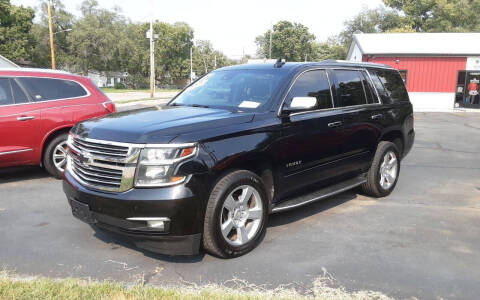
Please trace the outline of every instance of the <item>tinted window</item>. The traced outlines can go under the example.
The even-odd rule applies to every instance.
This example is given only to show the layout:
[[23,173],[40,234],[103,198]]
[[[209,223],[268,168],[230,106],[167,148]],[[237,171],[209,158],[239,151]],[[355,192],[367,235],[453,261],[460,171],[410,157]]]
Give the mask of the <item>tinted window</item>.
[[372,72],[377,75],[384,88],[384,94],[391,99],[382,99],[385,103],[404,101],[408,101],[408,94],[405,87],[404,83],[400,75],[397,71],[389,70],[377,69]]
[[372,104],[372,103],[376,103],[378,102],[370,83],[369,79],[368,81],[368,75],[365,73],[367,72],[362,71],[363,85],[364,85],[367,101],[367,103]]
[[11,80],[13,95],[14,102],[17,104],[21,103],[25,103],[29,102],[27,96],[20,87],[15,81],[16,80]]
[[286,99],[286,106],[288,107],[294,97],[315,97],[317,100],[317,106],[313,109],[321,109],[332,108],[332,100],[329,83],[325,70],[316,70],[314,71],[309,71],[299,76],[292,87]]
[[0,78],[0,105],[4,105],[13,104],[13,102],[9,80],[8,78]]
[[84,88],[77,83],[73,81],[68,80],[45,78],[36,78],[24,77],[18,79],[21,83],[28,91],[34,101],[42,101],[62,99],[78,97],[88,95]]
[[350,106],[366,104],[367,103],[366,99],[361,75],[358,71],[348,70],[335,70],[336,75],[338,83],[338,92],[341,102],[341,106]]

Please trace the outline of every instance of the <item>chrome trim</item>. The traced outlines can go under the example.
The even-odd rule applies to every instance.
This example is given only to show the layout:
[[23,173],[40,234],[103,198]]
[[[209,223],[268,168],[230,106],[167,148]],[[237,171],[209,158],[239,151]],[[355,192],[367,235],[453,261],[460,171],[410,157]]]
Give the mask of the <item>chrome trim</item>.
[[30,148],[28,149],[17,150],[2,152],[0,152],[0,156],[3,155],[13,154],[18,153],[20,153],[32,151],[34,150]]
[[354,184],[347,186],[335,191],[330,192],[314,198],[307,200],[303,202],[288,206],[285,207],[275,208],[272,209],[272,213],[275,213],[290,209],[308,204],[309,203],[329,197],[343,192],[353,188],[362,184],[366,182],[366,179],[363,179],[363,180]]
[[[171,186],[183,183],[191,177],[186,175],[180,180],[173,182],[158,184],[145,184],[139,185],[134,182],[137,175],[140,156],[142,150],[148,148],[184,148],[195,147],[193,153],[183,157],[164,162],[165,165],[175,166],[176,163],[186,160],[194,156],[198,153],[198,148],[196,143],[173,144],[139,144],[127,143],[86,138],[82,138],[75,134],[71,133],[68,142],[69,152],[67,162],[67,169],[72,176],[83,185],[89,188],[97,190],[115,192],[123,192],[135,187],[162,187]],[[82,162],[76,158],[80,156],[88,161]],[[123,149],[115,149],[114,146],[125,148]],[[174,174],[178,169],[171,169]],[[162,165],[161,162],[155,165]],[[109,153],[111,151],[118,153]],[[86,144],[91,143],[95,145]]]
[[[285,102],[286,98],[290,92],[293,86],[301,75],[310,71],[324,70],[326,74],[326,75],[329,85],[330,92],[332,104],[332,108],[322,109],[319,110],[325,110],[335,108],[335,104],[334,102],[332,86],[328,72],[329,68],[321,67],[319,68],[314,68],[305,70],[298,74],[296,76],[292,83],[290,85],[282,100],[282,101],[277,111],[277,116],[280,117],[283,106]],[[293,113],[295,114],[290,114],[292,115],[297,114],[297,113]],[[304,112],[300,112],[298,113],[303,113]],[[309,111],[307,112],[311,112],[313,111]]]
[[130,217],[132,218],[127,218],[127,220],[132,221],[165,221],[163,222],[168,221],[166,222],[170,221],[170,218],[166,217]]
[[20,116],[22,117],[17,117],[17,121],[24,121],[36,119],[35,118],[34,116]]
[[372,76],[371,75],[369,71],[370,70],[365,69],[365,71],[367,74],[370,80],[371,85],[375,91],[375,93],[377,97],[377,103],[381,104],[382,102],[381,103],[381,98],[375,85],[373,82]]

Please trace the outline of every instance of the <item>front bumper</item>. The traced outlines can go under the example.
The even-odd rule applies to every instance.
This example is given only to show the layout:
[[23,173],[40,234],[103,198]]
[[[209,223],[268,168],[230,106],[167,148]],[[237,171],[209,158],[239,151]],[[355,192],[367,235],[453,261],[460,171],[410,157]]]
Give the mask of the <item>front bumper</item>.
[[[201,241],[201,233],[203,228],[204,208],[204,198],[200,191],[195,192],[195,183],[191,182],[168,187],[145,189],[134,189],[121,193],[111,193],[87,189],[81,185],[66,170],[64,174],[63,189],[76,217],[87,223],[91,223],[100,228],[124,236],[139,248],[158,253],[173,255],[193,255],[198,254]],[[146,222],[127,220],[131,218],[149,218],[153,217],[169,218],[162,231],[154,228],[147,228]],[[87,208],[83,213],[78,212],[79,205]]]

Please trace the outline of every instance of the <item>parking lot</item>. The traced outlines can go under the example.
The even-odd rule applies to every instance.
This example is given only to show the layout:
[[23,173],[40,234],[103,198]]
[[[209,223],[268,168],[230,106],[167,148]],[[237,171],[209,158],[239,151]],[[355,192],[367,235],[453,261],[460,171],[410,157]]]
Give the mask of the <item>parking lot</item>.
[[306,291],[311,287],[313,281],[327,271],[336,281],[332,284],[345,286],[349,290],[375,290],[396,298],[416,297],[423,299],[477,299],[480,294],[480,113],[453,113],[416,113],[415,123],[417,138],[411,153],[403,162],[399,181],[395,191],[385,199],[372,199],[350,191],[314,204],[270,217],[266,236],[258,248],[243,257],[231,260],[223,260],[207,255],[192,257],[168,257],[135,249],[125,242],[102,232],[96,232],[89,226],[73,218],[61,187],[61,182],[48,177],[44,171],[36,167],[0,171],[0,266],[19,274],[106,279],[134,282],[140,280],[152,284],[222,283],[235,286],[241,280],[267,288],[285,285]]

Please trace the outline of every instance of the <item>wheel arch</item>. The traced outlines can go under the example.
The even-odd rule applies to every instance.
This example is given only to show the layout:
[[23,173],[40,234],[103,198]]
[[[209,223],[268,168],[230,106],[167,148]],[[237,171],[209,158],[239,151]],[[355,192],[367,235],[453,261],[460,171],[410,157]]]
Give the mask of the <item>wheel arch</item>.
[[394,143],[399,151],[401,156],[402,156],[403,158],[405,141],[404,136],[401,130],[391,130],[382,135],[382,136],[379,142],[382,141],[388,141]]
[[236,159],[230,160],[228,164],[222,164],[220,169],[216,169],[216,176],[218,180],[226,174],[236,170],[245,170],[250,171],[254,173],[262,179],[268,199],[269,207],[270,208],[275,196],[276,184],[275,186],[276,181],[275,176],[276,173],[273,161],[268,155],[262,154],[258,155],[241,155],[234,158]]
[[59,127],[52,130],[45,136],[42,142],[41,146],[41,150],[40,165],[43,166],[43,161],[46,147],[47,147],[51,140],[52,140],[57,136],[64,133],[68,133],[73,126],[74,125],[64,125],[66,126]]

